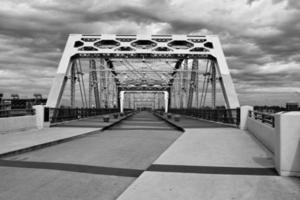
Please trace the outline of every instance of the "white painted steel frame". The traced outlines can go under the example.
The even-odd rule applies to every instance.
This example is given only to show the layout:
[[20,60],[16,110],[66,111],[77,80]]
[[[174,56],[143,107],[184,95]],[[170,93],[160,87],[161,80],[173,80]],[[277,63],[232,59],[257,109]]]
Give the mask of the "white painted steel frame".
[[[144,59],[151,58],[171,58],[184,59],[188,58],[203,59],[214,59],[216,62],[216,68],[218,71],[221,78],[221,86],[226,104],[228,108],[236,108],[240,106],[233,82],[230,74],[226,60],[218,37],[214,35],[201,36],[187,35],[116,35],[112,34],[106,35],[93,35],[71,34],[69,36],[63,53],[50,91],[48,96],[47,107],[59,107],[60,102],[66,81],[68,72],[72,59],[78,57],[95,58],[99,57],[106,58],[140,58]],[[116,45],[96,45],[100,43],[105,43],[110,42]],[[136,44],[151,43],[150,47],[146,45],[138,45]],[[185,45],[179,45],[179,43],[187,44]],[[163,49],[168,51],[160,51]]]

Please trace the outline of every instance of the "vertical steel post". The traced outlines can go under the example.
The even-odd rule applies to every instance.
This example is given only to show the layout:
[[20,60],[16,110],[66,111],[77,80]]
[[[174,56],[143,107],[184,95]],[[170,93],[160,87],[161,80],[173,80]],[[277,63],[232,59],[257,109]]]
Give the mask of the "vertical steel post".
[[117,86],[116,91],[116,92],[117,98],[116,96],[117,102],[117,107],[120,108],[120,90]]
[[124,111],[124,94],[125,92],[124,91],[120,91],[120,113],[123,113]]
[[106,69],[105,74],[105,108],[108,108],[108,100],[109,90],[108,77],[109,73]]
[[187,108],[192,108],[194,96],[193,97],[196,85],[196,74],[198,70],[198,60],[196,59],[194,59],[192,64],[192,68],[189,87],[189,92],[188,97]]
[[184,78],[183,65],[181,65],[181,66],[180,70],[181,68],[180,75],[180,81],[179,79],[180,83],[180,89],[179,87],[180,95],[180,109],[183,109],[184,101],[183,103],[184,95],[183,93],[184,89]]
[[195,108],[198,108],[199,104],[199,92],[200,94],[199,87],[199,81],[200,83],[199,78],[199,59],[198,62],[198,66],[196,72],[195,87],[195,93],[196,97],[195,102]]
[[100,58],[99,63],[99,80],[98,84],[99,88],[99,108],[101,108],[102,104],[102,95],[103,97],[102,88],[102,76],[103,78],[102,73],[102,71],[104,67],[104,59]]
[[92,73],[92,67],[90,63],[89,68],[89,91],[88,89],[89,98],[88,96],[89,108],[93,107],[92,106],[92,90],[93,86]]
[[100,108],[100,100],[98,84],[97,77],[96,68],[96,64],[95,59],[94,61],[93,59],[89,61],[90,68],[91,72],[91,80],[92,78],[91,83],[92,84],[91,87],[92,87],[94,91],[94,95],[95,99],[96,108]]
[[164,91],[164,95],[165,109],[165,113],[168,113],[169,99],[169,92],[168,91]]
[[76,74],[75,69],[76,65],[75,60],[73,60],[71,66],[71,82],[70,80],[71,86],[71,107],[74,108],[75,106],[75,90],[76,78]]
[[187,108],[185,107],[187,107],[188,95],[188,80],[187,82],[188,76],[188,59],[185,59],[184,62],[183,80],[183,87],[184,103],[183,107]]
[[213,61],[211,67],[212,71],[211,69],[212,74],[211,76],[212,92],[212,108],[215,109],[216,107],[216,72],[215,61]]

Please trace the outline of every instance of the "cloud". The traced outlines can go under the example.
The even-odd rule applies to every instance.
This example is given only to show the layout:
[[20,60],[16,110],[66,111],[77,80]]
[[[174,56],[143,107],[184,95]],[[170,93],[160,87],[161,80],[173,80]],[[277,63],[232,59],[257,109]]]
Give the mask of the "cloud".
[[[6,81],[1,81],[0,87],[1,91],[26,94],[32,91],[23,89],[33,88],[39,85],[40,92],[47,96],[50,86],[51,78],[54,74],[69,33],[83,33],[90,34],[109,33],[132,34],[138,33],[179,34],[216,34],[220,37],[237,88],[241,98],[248,92],[257,92],[259,86],[264,93],[269,93],[276,90],[276,94],[285,94],[290,91],[298,91],[299,86],[300,62],[300,0],[244,0],[240,1],[226,0],[218,0],[214,1],[208,0],[195,1],[191,0],[167,0],[161,1],[139,0],[119,1],[105,0],[67,0],[63,1],[55,0],[5,0],[0,3],[0,68],[2,72],[1,76]],[[14,85],[9,91],[7,88],[8,83]],[[280,102],[284,103],[284,98],[280,98]]]

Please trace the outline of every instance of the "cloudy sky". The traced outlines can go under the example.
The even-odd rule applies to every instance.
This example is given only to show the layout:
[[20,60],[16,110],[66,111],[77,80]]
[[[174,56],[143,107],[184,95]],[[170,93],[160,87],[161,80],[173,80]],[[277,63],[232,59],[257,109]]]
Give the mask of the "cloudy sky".
[[0,92],[7,96],[12,93],[18,93],[24,96],[31,97],[33,93],[40,93],[47,96],[55,72],[68,34],[73,33],[93,34],[110,33],[130,34],[141,33],[164,34],[217,34],[221,39],[227,60],[242,104],[277,104],[282,105],[288,101],[300,102],[300,0],[173,0],[131,0],[123,1],[99,0],[0,0]]

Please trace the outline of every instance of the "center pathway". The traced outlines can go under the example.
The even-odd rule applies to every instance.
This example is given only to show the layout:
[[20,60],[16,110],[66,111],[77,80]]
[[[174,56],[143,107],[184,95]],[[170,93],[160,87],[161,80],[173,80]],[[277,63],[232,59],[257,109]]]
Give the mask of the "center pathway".
[[132,116],[118,125],[112,127],[112,130],[154,130],[167,131],[174,130],[174,127],[168,124],[154,115],[149,113],[150,112],[140,112]]
[[179,137],[182,133],[175,129],[148,112],[140,112],[110,130],[100,132],[75,140],[38,150],[6,158],[5,160],[0,160],[0,199],[6,199],[15,200],[19,199],[26,200],[70,199],[74,200],[79,199],[83,199],[87,200],[92,199],[115,199],[145,170]]

